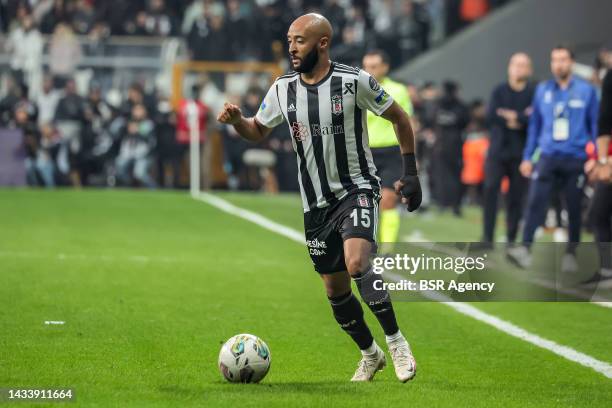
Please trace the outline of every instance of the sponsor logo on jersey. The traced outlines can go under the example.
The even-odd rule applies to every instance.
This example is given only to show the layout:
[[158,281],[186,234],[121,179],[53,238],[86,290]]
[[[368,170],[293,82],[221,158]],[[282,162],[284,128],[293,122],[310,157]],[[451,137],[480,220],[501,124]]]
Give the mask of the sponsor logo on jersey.
[[307,127],[301,122],[297,121],[299,122],[293,122],[291,125],[291,130],[293,138],[297,141],[305,141],[309,134]]
[[325,255],[326,253],[325,249],[327,249],[327,245],[325,241],[320,241],[316,238],[312,239],[314,240],[307,240],[306,243],[309,250],[310,255],[319,256]]
[[336,125],[322,126],[318,124],[311,124],[311,134],[314,136],[325,136],[339,134],[344,133],[344,126],[340,124]]
[[332,106],[332,113],[336,115],[338,115],[342,114],[343,110],[342,98],[340,95],[336,95],[331,98]]
[[381,90],[380,94],[377,96],[375,100],[377,104],[381,105],[385,104],[388,100],[389,96],[390,95],[386,93],[385,90]]
[[343,93],[345,95],[350,94],[354,95],[353,87],[353,83],[345,83],[345,89]]
[[294,104],[293,103],[288,107],[287,112],[296,112],[296,108]]
[[368,197],[366,194],[359,194],[357,198],[358,205],[361,207],[371,207],[369,198]]
[[371,89],[375,92],[380,90],[381,89],[380,85],[376,79],[372,76],[370,76],[369,79],[369,84]]
[[263,101],[260,106],[260,111],[264,111],[265,110],[267,106],[265,102],[266,101]]

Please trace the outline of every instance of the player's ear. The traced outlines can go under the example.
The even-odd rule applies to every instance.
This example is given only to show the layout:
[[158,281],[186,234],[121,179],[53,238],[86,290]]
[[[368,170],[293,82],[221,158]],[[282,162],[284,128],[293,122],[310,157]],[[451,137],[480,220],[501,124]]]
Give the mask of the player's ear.
[[320,49],[329,49],[329,46],[330,42],[328,37],[326,36],[325,36],[321,38],[319,44]]

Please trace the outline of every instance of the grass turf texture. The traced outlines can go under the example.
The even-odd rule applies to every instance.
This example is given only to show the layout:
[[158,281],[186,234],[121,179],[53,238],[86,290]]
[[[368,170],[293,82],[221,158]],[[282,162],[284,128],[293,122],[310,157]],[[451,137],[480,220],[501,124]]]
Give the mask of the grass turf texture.
[[[395,303],[400,325],[412,344],[419,366],[418,378],[409,384],[398,383],[390,366],[370,384],[348,383],[360,356],[350,339],[342,333],[333,319],[320,282],[303,247],[280,236],[219,211],[184,194],[119,191],[34,191],[4,190],[0,192],[0,328],[0,387],[73,387],[76,391],[76,406],[313,406],[519,406],[608,406],[612,400],[612,381],[600,374],[517,339],[435,303]],[[609,310],[586,304],[499,303],[481,306],[488,311],[546,337],[610,362],[609,346],[612,335],[612,315]],[[272,349],[272,368],[263,383],[255,385],[225,383],[215,366],[221,342],[242,331],[260,335]],[[299,198],[288,194],[278,197],[227,194],[222,197],[300,230],[302,221]],[[448,234],[448,219],[421,221],[431,236]],[[468,238],[478,237],[479,225],[471,218],[451,225]],[[384,335],[369,312],[365,313],[379,344],[384,344]],[[62,326],[43,325],[45,320],[65,320]]]

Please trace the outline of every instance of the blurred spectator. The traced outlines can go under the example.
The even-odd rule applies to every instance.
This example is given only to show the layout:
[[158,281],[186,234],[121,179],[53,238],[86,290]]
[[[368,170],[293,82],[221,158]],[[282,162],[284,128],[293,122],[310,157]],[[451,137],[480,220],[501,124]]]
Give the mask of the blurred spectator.
[[67,79],[65,86],[64,94],[60,99],[56,108],[55,115],[55,121],[73,121],[81,123],[85,121],[85,100],[77,93],[76,82],[72,79]]
[[40,23],[41,32],[45,34],[50,34],[55,33],[58,25],[63,24],[69,24],[72,20],[74,12],[74,2],[67,0],[54,0],[52,6],[45,15],[44,14]]
[[[7,126],[12,123],[14,116],[14,108],[20,103],[28,103],[28,89],[26,85],[15,80],[15,78],[9,75],[7,87],[8,90],[6,94],[0,101],[0,126]],[[30,115],[34,115],[36,109],[34,105],[29,104],[31,110]]]
[[178,32],[177,28],[178,24],[174,16],[173,11],[166,6],[165,0],[150,0],[148,12],[146,16],[146,22],[145,27],[147,34],[157,36],[167,36],[174,35]]
[[188,36],[191,31],[194,24],[204,13],[204,9],[206,4],[211,2],[207,0],[195,0],[186,8],[181,25],[181,32],[184,36]]
[[81,35],[88,34],[93,27],[95,22],[95,11],[93,6],[93,2],[89,0],[77,0],[75,3],[75,9],[74,11],[72,25],[76,33]]
[[343,32],[345,26],[347,22],[344,9],[340,4],[340,0],[325,0],[322,13],[330,22],[335,31],[340,33]]
[[469,111],[458,95],[458,85],[451,81],[446,81],[443,87],[443,93],[437,104],[434,121],[435,137],[433,152],[433,169],[435,198],[440,209],[444,210],[450,208],[456,216],[461,216],[461,173],[463,164],[462,157],[464,138],[463,132],[469,121]]
[[39,143],[36,156],[35,167],[41,179],[46,187],[53,187],[56,185],[55,178],[56,169],[55,160],[60,147],[60,137],[54,126],[50,123],[44,123],[40,128],[40,143]]
[[526,141],[529,116],[535,87],[529,82],[532,74],[532,69],[530,57],[523,53],[516,53],[511,57],[508,67],[508,80],[496,87],[491,96],[488,111],[488,121],[490,129],[490,138],[491,142],[487,157],[483,215],[483,235],[482,240],[486,247],[492,247],[494,240],[494,234],[498,208],[498,198],[503,177],[507,177],[509,181],[509,188],[506,198],[506,241],[510,244],[515,242],[527,187],[527,179],[520,174],[519,167]]
[[467,195],[467,202],[473,205],[482,203],[482,196],[483,184],[485,177],[485,160],[489,143],[489,139],[486,130],[486,111],[484,103],[479,100],[472,102],[470,109],[470,121],[467,127],[466,132],[465,141],[463,147],[463,167],[461,176],[461,180],[464,188],[463,195]]
[[430,21],[426,9],[421,5],[410,0],[402,1],[400,11],[393,19],[394,35],[397,40],[391,43],[398,44],[393,59],[394,66],[410,60],[419,53],[429,48],[429,41]]
[[188,44],[192,55],[192,59],[200,61],[225,61],[229,59],[229,49],[227,45],[227,40],[229,33],[225,25],[224,14],[224,10],[222,6],[216,3],[209,8],[205,8],[202,14],[195,21],[188,36]]
[[[176,141],[180,147],[177,151],[177,155],[174,159],[174,167],[175,180],[179,173],[181,165],[188,161],[188,154],[190,146],[192,131],[199,133],[200,151],[201,160],[200,167],[202,170],[201,178],[203,188],[207,189],[209,186],[209,181],[211,151],[210,146],[206,139],[207,129],[207,122],[210,109],[201,99],[202,89],[198,84],[192,87],[191,92],[184,100],[180,101],[176,116]],[[197,129],[193,128],[197,125]]]
[[42,90],[35,100],[39,110],[38,121],[39,125],[52,122],[54,120],[57,106],[61,96],[61,92],[55,89],[53,85],[53,79],[50,75],[46,75],[43,80]]
[[155,145],[154,124],[148,117],[145,106],[141,104],[137,104],[132,109],[131,116],[124,131],[120,147],[119,154],[116,160],[117,174],[118,179],[123,185],[130,186],[134,180],[149,188],[156,188],[156,184],[150,174],[152,162],[151,154]]
[[49,52],[49,63],[50,71],[54,78],[56,88],[62,88],[68,78],[72,77],[80,61],[82,55],[81,46],[72,29],[68,24],[60,23],[56,27],[51,40]]
[[156,146],[158,183],[161,187],[180,188],[180,166],[174,163],[180,164],[181,148],[176,139],[176,115],[167,97],[160,95],[153,120],[155,124],[157,140]]
[[35,120],[30,113],[30,110],[25,103],[15,105],[13,123],[15,127],[21,130],[24,143],[26,156],[25,163],[27,180],[29,185],[35,186],[40,184],[39,179],[40,181],[42,175],[39,171],[37,164],[37,156],[40,140],[40,134],[37,126]]
[[347,25],[342,33],[342,42],[334,47],[332,53],[336,61],[352,66],[359,66],[361,58],[367,50],[367,46],[366,43],[357,41],[355,27],[352,25]]
[[[528,194],[522,245],[508,250],[509,259],[522,268],[530,267],[530,249],[533,242],[536,230],[544,221],[552,191],[557,186],[564,196],[569,218],[569,239],[561,264],[561,272],[566,273],[576,272],[578,267],[575,255],[576,248],[580,240],[582,218],[581,216],[584,182],[584,164],[586,160],[586,146],[589,141],[595,141],[597,134],[598,98],[595,88],[589,83],[573,75],[574,54],[567,46],[557,46],[551,52],[551,70],[554,78],[538,85],[533,101],[533,111],[530,117],[527,141],[519,171],[526,177],[532,177]],[[536,149],[540,149],[535,171],[533,163]]]
[[81,187],[82,181],[80,174],[80,155],[82,151],[82,133],[86,124],[85,105],[84,99],[77,93],[75,80],[71,79],[67,79],[65,86],[64,94],[57,104],[55,115],[55,122],[62,137],[64,148],[63,152],[64,158],[69,163],[65,163],[60,168],[63,174],[67,173],[73,186]]
[[31,98],[40,87],[42,74],[42,62],[43,40],[41,34],[35,26],[31,15],[26,15],[21,20],[19,25],[10,33],[7,44],[7,50],[11,55],[11,68],[15,77],[18,82],[28,84]]
[[226,24],[229,35],[228,41],[230,50],[229,55],[230,59],[235,60],[248,57],[248,54],[252,53],[249,46],[251,44],[252,28],[250,21],[243,13],[241,10],[241,5],[239,0],[227,0],[227,15]]
[[[249,142],[240,137],[232,126],[224,126],[222,130],[223,136],[224,156],[224,168],[229,177],[228,184],[231,190],[244,189],[249,189],[250,183],[248,169],[243,160],[243,154],[252,146]],[[255,115],[259,108],[264,92],[260,89],[252,87],[248,89],[241,102],[241,108],[244,115]],[[270,143],[276,144],[275,140]]]

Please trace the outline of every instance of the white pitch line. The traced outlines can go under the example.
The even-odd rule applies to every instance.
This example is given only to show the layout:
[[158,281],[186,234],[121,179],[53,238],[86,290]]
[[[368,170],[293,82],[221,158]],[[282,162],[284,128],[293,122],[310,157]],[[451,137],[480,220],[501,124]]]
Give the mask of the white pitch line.
[[[548,289],[564,294],[580,298],[585,300],[589,298],[588,303],[598,306],[608,308],[612,308],[612,303],[606,298],[593,294],[588,291],[575,288],[566,288],[558,286],[557,283],[543,279],[528,277],[524,277],[522,280],[539,286]],[[427,249],[433,249],[451,256],[462,256],[463,253],[452,248],[446,248],[439,245],[435,245],[429,240],[424,237],[418,229],[414,235],[405,236],[404,239],[415,246]],[[489,260],[488,263],[495,265],[495,261]],[[414,237],[421,239],[421,241],[415,240]]]
[[[425,297],[450,307],[460,313],[489,325],[507,334],[552,352],[568,360],[592,369],[607,377],[612,379],[612,365],[571,348],[541,337],[493,315],[487,313],[471,305],[452,301],[444,295],[437,292],[421,292]],[[254,212],[236,206],[223,199],[208,193],[202,193],[191,197],[209,204],[219,210],[254,223],[268,230],[283,236],[301,244],[305,244],[305,239],[302,233],[289,227],[282,225]],[[399,276],[392,274],[386,274],[397,281]]]

